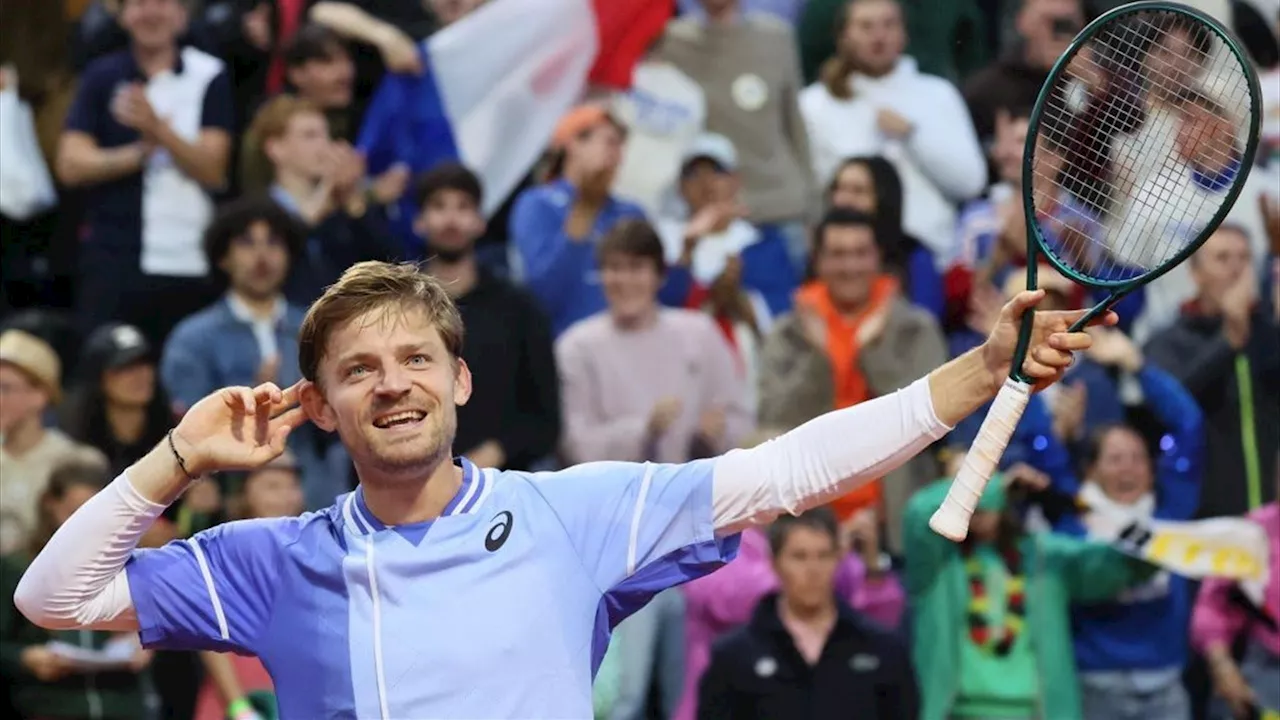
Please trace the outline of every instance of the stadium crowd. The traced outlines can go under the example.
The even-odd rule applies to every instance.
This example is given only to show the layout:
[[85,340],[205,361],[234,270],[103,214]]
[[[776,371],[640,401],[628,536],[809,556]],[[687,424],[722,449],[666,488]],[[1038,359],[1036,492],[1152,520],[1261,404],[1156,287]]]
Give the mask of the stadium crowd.
[[[69,0],[4,4],[0,12],[0,90],[35,119],[26,134],[4,125],[7,178],[51,174],[57,201],[3,204],[0,381],[0,670],[13,718],[273,719],[270,676],[254,657],[145,651],[134,637],[95,632],[49,633],[25,621],[10,600],[23,568],[73,510],[163,438],[186,407],[220,386],[298,381],[298,330],[307,306],[352,263],[374,259],[417,260],[453,294],[466,324],[463,356],[477,382],[459,415],[456,451],[481,466],[535,470],[597,460],[682,462],[765,441],[822,413],[893,392],[986,337],[1004,301],[1023,283],[1027,241],[1019,190],[1029,111],[1052,65],[1087,20],[1121,3],[1105,0],[679,0],[622,91],[591,87],[558,124],[542,159],[508,198],[489,198],[475,169],[448,160],[420,169],[382,138],[393,160],[379,173],[357,140],[383,75],[428,73],[417,43],[480,9],[487,0]],[[1280,717],[1280,505],[1280,4],[1272,0],[1197,0],[1242,39],[1263,80],[1265,126],[1254,169],[1231,215],[1189,262],[1122,303],[1120,328],[1102,331],[1062,384],[1034,396],[964,544],[951,544],[926,527],[984,413],[963,423],[921,457],[823,508],[744,533],[738,558],[720,571],[661,595],[620,625],[596,678],[597,718],[1159,719]],[[326,507],[356,481],[340,443],[310,426],[290,436],[290,452],[260,471],[213,476],[194,486],[146,536],[154,547],[231,520],[288,515]],[[1172,521],[1249,515],[1267,528],[1273,575],[1258,606],[1228,580],[1195,581],[1133,559],[1100,534],[1089,507]],[[1045,267],[1046,305],[1083,307],[1087,292]]]

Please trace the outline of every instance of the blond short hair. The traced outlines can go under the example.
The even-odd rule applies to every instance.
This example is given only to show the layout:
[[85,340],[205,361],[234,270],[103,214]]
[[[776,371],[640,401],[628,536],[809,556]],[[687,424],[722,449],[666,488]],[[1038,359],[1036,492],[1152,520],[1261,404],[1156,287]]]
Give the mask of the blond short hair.
[[288,132],[290,122],[299,114],[315,114],[323,116],[323,110],[317,104],[310,100],[286,94],[282,94],[271,99],[256,112],[246,134],[254,138],[260,147],[264,147],[268,141],[280,138]]
[[461,356],[464,334],[463,324],[456,306],[441,284],[415,264],[367,261],[353,265],[311,305],[303,321],[299,333],[299,365],[303,377],[314,382],[318,375],[318,368],[326,353],[329,339],[340,328],[350,321],[373,311],[397,309],[403,312],[415,311],[423,313],[428,321],[436,327],[452,360]]

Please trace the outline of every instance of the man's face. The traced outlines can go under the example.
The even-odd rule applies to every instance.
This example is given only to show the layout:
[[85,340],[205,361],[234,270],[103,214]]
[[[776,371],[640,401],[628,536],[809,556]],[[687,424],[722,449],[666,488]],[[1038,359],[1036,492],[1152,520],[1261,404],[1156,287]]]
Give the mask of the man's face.
[[326,118],[318,112],[298,112],[290,118],[283,133],[278,137],[267,141],[265,145],[266,154],[278,173],[282,171],[299,175],[316,182],[324,175],[333,147]]
[[1017,17],[1017,29],[1025,43],[1026,58],[1035,66],[1047,70],[1065,52],[1071,41],[1083,26],[1084,19],[1081,4],[1078,0],[1026,0]]
[[304,510],[304,501],[297,472],[284,468],[266,468],[253,472],[247,480],[243,492],[248,517],[256,518],[285,517],[297,515]]
[[338,110],[347,108],[352,102],[355,74],[353,62],[347,50],[341,46],[333,46],[326,58],[312,59],[299,66],[289,69],[289,80],[297,88],[299,97],[307,99],[328,110]]
[[1145,64],[1150,77],[1162,79],[1154,84],[1156,91],[1166,90],[1171,93],[1176,93],[1180,89],[1199,86],[1198,79],[1202,72],[1205,56],[1193,45],[1189,29],[1184,27],[1174,27],[1165,32],[1151,47]]
[[455,262],[471,252],[475,241],[484,232],[485,224],[479,208],[472,197],[463,191],[452,189],[443,189],[433,193],[427,200],[415,221],[415,232],[426,240],[429,253],[447,262]]
[[1151,491],[1153,480],[1150,460],[1143,439],[1130,428],[1117,427],[1111,429],[1101,438],[1097,459],[1090,471],[1090,477],[1112,501],[1125,505],[1131,505]]
[[692,214],[714,203],[730,202],[735,199],[739,186],[739,180],[736,174],[729,172],[710,159],[696,159],[689,162],[680,176],[680,192]]
[[894,68],[906,45],[906,34],[901,10],[895,0],[865,0],[852,5],[841,39],[841,51],[852,59],[860,70],[870,75],[881,76]]
[[67,488],[62,498],[58,499],[51,498],[47,499],[45,507],[51,520],[60,528],[74,513],[97,493],[95,489],[85,485],[77,484]]
[[186,11],[178,0],[123,0],[119,16],[119,23],[129,34],[134,45],[141,49],[148,50],[162,49],[174,45],[179,34],[183,31],[186,21]]
[[320,429],[337,432],[358,468],[369,468],[386,477],[421,480],[421,474],[449,456],[456,433],[456,405],[465,404],[471,394],[471,372],[461,359],[452,358],[438,330],[422,310],[384,306],[353,319],[331,334],[317,372],[318,385],[305,389],[303,400],[309,417]]
[[1197,285],[1199,297],[1215,306],[1219,304],[1224,294],[1239,281],[1243,274],[1252,271],[1251,252],[1247,238],[1234,228],[1219,228],[1191,258],[1191,273]]
[[831,226],[824,231],[824,241],[816,259],[816,274],[818,279],[825,284],[833,301],[842,306],[858,306],[868,299],[872,284],[881,271],[881,259],[872,228],[862,226]]
[[279,137],[267,142],[267,154],[277,169],[295,173],[317,182],[324,174],[333,146],[326,118],[318,112],[299,112],[292,116],[286,126],[285,132]]
[[830,202],[833,207],[848,209],[874,216],[876,212],[878,201],[873,177],[869,168],[861,162],[846,164],[837,174],[832,189]]
[[232,240],[220,267],[228,276],[231,288],[253,299],[269,299],[277,296],[289,270],[289,252],[284,240],[273,233],[269,224],[260,220],[250,224],[244,233]]
[[738,0],[701,0],[701,4],[706,14],[710,17],[718,17],[737,8],[738,4]]
[[657,296],[663,278],[652,259],[623,253],[611,253],[601,260],[601,281],[610,313],[617,319],[624,321],[633,321],[650,312],[657,305]]
[[799,608],[814,609],[831,602],[834,592],[834,579],[839,560],[839,552],[835,538],[819,529],[802,526],[793,526],[787,533],[782,546],[774,556],[773,565],[779,580],[781,594],[789,605]]
[[134,408],[145,408],[154,398],[156,384],[154,364],[146,361],[141,361],[106,370],[101,377],[102,391],[108,403],[116,406]]
[[611,183],[617,172],[623,158],[624,136],[621,130],[609,122],[603,122],[588,130],[572,140],[566,148],[566,167],[574,168],[574,174],[580,178],[603,176]]
[[49,399],[47,393],[23,371],[8,363],[0,362],[0,435],[8,434],[27,421],[38,420],[48,405]]

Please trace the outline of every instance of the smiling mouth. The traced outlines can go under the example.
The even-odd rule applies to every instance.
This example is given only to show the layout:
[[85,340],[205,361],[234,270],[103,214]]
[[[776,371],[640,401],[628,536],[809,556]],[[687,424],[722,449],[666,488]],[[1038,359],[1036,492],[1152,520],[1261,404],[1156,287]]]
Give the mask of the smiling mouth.
[[374,426],[380,429],[388,429],[410,425],[420,422],[426,417],[426,413],[418,410],[407,410],[376,417],[373,422]]

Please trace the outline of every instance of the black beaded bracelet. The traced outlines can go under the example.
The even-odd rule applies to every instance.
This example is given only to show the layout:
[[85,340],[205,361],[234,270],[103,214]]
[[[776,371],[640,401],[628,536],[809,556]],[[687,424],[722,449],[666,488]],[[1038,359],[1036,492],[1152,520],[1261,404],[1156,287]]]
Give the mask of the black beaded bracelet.
[[174,440],[174,430],[170,429],[166,435],[169,447],[181,471],[187,476],[189,480],[194,481],[198,479],[187,469],[185,460],[177,449]]

